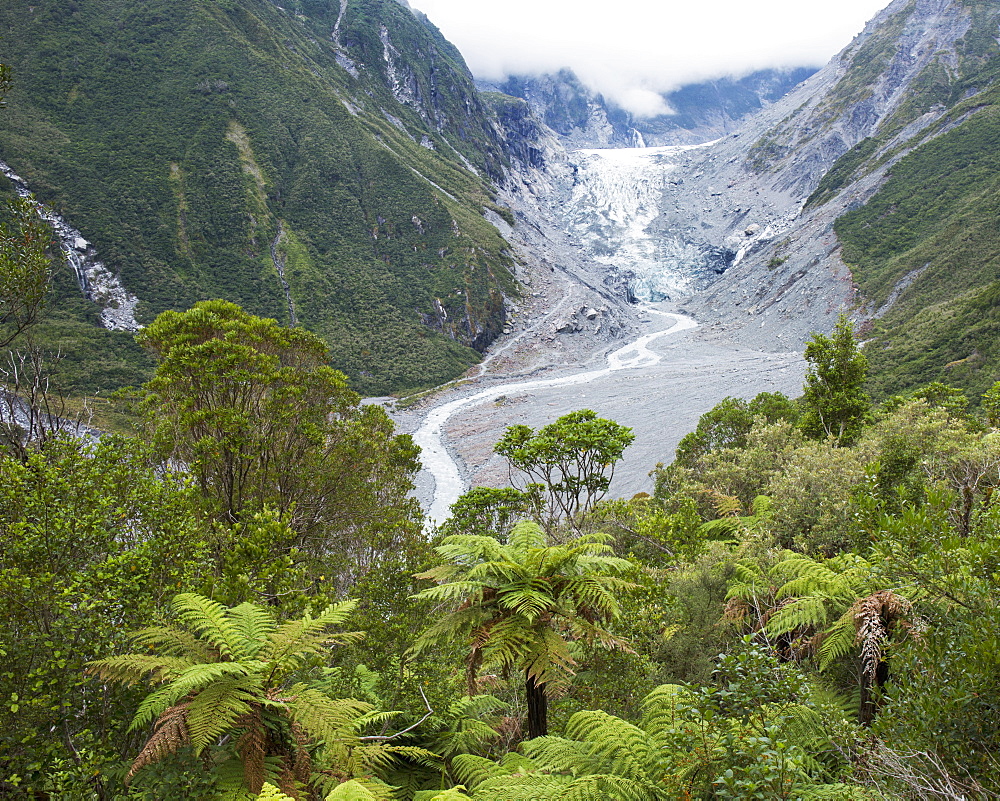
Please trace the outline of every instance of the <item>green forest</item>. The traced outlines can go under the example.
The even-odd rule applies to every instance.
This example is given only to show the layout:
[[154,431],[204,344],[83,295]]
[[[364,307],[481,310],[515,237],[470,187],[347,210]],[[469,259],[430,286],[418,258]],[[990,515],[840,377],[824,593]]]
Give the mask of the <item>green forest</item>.
[[22,362],[5,396],[10,423],[0,437],[0,796],[42,799],[378,799],[386,801],[560,799],[838,799],[990,797],[1000,791],[995,714],[1000,698],[1000,505],[1000,381],[973,405],[961,390],[937,382],[874,405],[865,391],[869,366],[845,317],[830,336],[814,334],[804,353],[809,367],[800,399],[772,393],[723,400],[682,440],[670,465],[655,468],[655,492],[621,500],[607,497],[613,467],[634,438],[630,429],[582,409],[538,430],[514,425],[495,444],[515,478],[510,487],[475,487],[453,505],[449,519],[431,531],[411,495],[420,452],[377,405],[362,404],[318,336],[217,300],[159,314],[135,339],[155,367],[149,381],[115,396],[116,433],[67,435],[61,422],[74,411],[47,384],[49,353],[33,339],[49,297],[48,237],[24,202],[13,206],[0,234],[1,339]]
[[[280,6],[266,0],[89,0],[44,0],[0,6],[1,58],[13,74],[0,127],[0,158],[24,178],[36,198],[85,233],[102,260],[140,300],[136,320],[146,325],[164,310],[184,310],[201,299],[224,298],[287,324],[302,323],[325,339],[333,361],[359,391],[376,394],[438,385],[463,373],[504,327],[504,295],[516,296],[510,248],[484,216],[486,208],[499,212],[492,182],[508,165],[493,115],[480,99],[464,60],[432,24],[394,0],[356,0],[343,9],[337,0],[295,0]],[[150,366],[125,337],[96,332],[94,313],[68,290],[56,300],[59,316],[36,333],[56,347],[79,354],[73,377],[79,392],[93,393],[126,385]],[[9,180],[0,174],[0,196],[13,194]]]

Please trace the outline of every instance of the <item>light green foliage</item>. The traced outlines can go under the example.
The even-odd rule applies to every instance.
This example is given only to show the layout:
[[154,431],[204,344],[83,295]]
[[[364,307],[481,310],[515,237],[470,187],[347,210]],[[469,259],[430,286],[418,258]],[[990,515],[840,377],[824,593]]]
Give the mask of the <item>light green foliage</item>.
[[504,542],[513,525],[520,520],[540,516],[540,494],[537,487],[523,491],[510,487],[499,488],[475,487],[462,495],[450,508],[450,516],[441,528],[444,535],[457,534],[488,534]]
[[326,797],[326,801],[378,801],[377,796],[362,784],[355,780],[350,780],[335,787]]
[[471,797],[467,795],[462,791],[466,788],[460,786],[439,792],[435,791],[428,791],[418,792],[414,797],[414,801],[472,801]]
[[158,473],[150,455],[135,443],[108,437],[89,447],[78,441],[54,440],[22,462],[0,458],[0,529],[3,533],[0,555],[0,795],[18,794],[8,782],[17,775],[17,786],[71,794],[115,757],[110,742],[122,742],[131,699],[127,694],[109,691],[82,675],[83,664],[120,645],[126,629],[144,624],[174,593],[195,583],[204,559],[204,539],[184,477],[171,472]]
[[562,520],[576,529],[581,516],[586,515],[606,493],[613,477],[615,465],[621,458],[624,450],[635,439],[630,429],[607,419],[599,418],[592,410],[580,410],[560,417],[556,422],[543,427],[537,432],[524,425],[511,426],[495,447],[496,452],[508,459],[511,467],[539,483],[548,496],[544,522],[550,528]]
[[779,546],[811,553],[821,553],[831,556],[853,545],[852,515],[854,508],[853,494],[866,475],[855,449],[838,447],[831,440],[804,444],[795,450],[781,471],[770,483],[771,512],[768,527]]
[[870,410],[870,401],[863,388],[867,375],[867,359],[859,349],[849,320],[842,314],[831,337],[815,333],[805,349],[805,357],[809,364],[802,402],[804,409],[799,425],[806,435],[814,438],[833,437],[839,444],[848,444],[856,439]]
[[590,525],[609,531],[615,538],[615,548],[618,555],[639,557],[645,565],[660,566],[674,562],[681,555],[691,558],[699,551],[702,543],[696,532],[701,522],[693,499],[679,499],[674,504],[675,510],[668,510],[654,498],[640,495],[630,499],[619,499],[601,502],[590,517]]
[[443,614],[421,634],[414,649],[419,652],[459,639],[469,650],[467,668],[470,695],[475,694],[475,678],[482,669],[523,671],[526,678],[531,737],[544,733],[546,725],[545,699],[569,683],[575,662],[569,644],[578,640],[622,649],[626,645],[602,626],[620,613],[619,595],[633,586],[619,576],[632,568],[628,561],[613,556],[608,535],[586,535],[560,545],[547,545],[545,533],[535,524],[523,521],[514,528],[506,545],[489,536],[450,535],[435,550],[445,563],[418,575],[439,585],[422,591],[415,597],[441,604]]
[[342,586],[349,586],[370,569],[382,550],[401,549],[403,541],[418,534],[416,501],[406,497],[418,465],[416,449],[408,436],[394,436],[392,423],[380,407],[360,404],[358,395],[348,389],[343,376],[325,365],[326,348],[320,339],[301,329],[291,329],[252,315],[225,301],[206,301],[183,313],[166,312],[140,334],[140,342],[159,357],[156,375],[144,388],[143,410],[148,431],[163,455],[189,464],[216,520],[238,522],[268,507],[275,510],[297,534],[294,544],[311,555],[328,556],[336,542],[337,572]]
[[982,397],[982,406],[987,418],[987,423],[994,428],[1000,427],[1000,381],[997,381]]
[[[229,609],[194,593],[175,596],[172,605],[177,624],[141,629],[132,639],[148,651],[107,658],[91,663],[89,671],[104,679],[130,685],[148,681],[156,688],[140,703],[131,727],[140,731],[155,723],[153,732],[130,769],[129,776],[188,746],[196,756],[210,749],[220,779],[235,776],[239,787],[258,794],[266,780],[323,782],[331,765],[344,772],[370,773],[373,765],[386,761],[387,745],[363,745],[358,730],[372,711],[370,705],[351,699],[335,699],[306,682],[296,680],[307,667],[323,663],[331,647],[357,641],[362,635],[357,632],[330,633],[330,628],[342,625],[355,606],[349,602],[331,605],[317,615],[280,623],[269,610],[247,603]],[[243,768],[235,775],[232,763]]]

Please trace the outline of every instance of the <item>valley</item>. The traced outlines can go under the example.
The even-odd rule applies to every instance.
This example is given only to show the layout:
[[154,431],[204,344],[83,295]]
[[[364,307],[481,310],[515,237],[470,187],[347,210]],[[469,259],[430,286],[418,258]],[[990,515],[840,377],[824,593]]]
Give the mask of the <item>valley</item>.
[[514,197],[537,236],[521,243],[527,264],[519,277],[530,290],[529,300],[480,365],[460,381],[413,408],[393,413],[402,431],[413,433],[425,468],[417,478],[417,494],[430,520],[441,523],[458,495],[473,486],[504,486],[509,479],[505,462],[491,451],[509,425],[524,424],[536,429],[583,407],[632,428],[637,438],[617,468],[610,492],[614,498],[652,491],[651,470],[659,463],[670,461],[678,441],[695,426],[701,414],[727,396],[749,398],[763,391],[800,395],[805,366],[799,339],[781,351],[772,347],[774,337],[726,337],[675,311],[680,303],[696,301],[698,294],[718,281],[718,251],[690,242],[685,231],[653,226],[664,203],[670,203],[713,143],[694,145],[569,151],[548,182],[538,181],[543,193],[530,208]]

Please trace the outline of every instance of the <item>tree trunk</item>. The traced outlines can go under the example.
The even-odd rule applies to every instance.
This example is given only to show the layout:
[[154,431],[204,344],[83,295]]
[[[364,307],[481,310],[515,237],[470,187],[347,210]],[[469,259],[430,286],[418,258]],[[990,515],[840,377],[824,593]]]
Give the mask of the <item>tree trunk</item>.
[[528,733],[529,739],[547,735],[547,697],[545,691],[545,683],[536,683],[534,677],[526,674],[526,690],[528,726]]
[[859,717],[859,722],[862,726],[869,727],[874,720],[880,704],[882,691],[889,677],[888,662],[880,661],[876,669],[876,673],[874,683],[863,671],[862,678]]

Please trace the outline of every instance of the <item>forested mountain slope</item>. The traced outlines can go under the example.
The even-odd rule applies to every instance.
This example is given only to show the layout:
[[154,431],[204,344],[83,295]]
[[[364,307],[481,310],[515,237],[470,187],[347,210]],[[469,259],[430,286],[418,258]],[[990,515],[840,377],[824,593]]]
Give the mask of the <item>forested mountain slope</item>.
[[502,239],[482,215],[506,162],[492,116],[482,105],[461,56],[425,18],[393,0],[294,0],[280,7],[266,0],[152,0],[138,4],[119,0],[44,0],[29,7],[19,3],[0,6],[0,57],[13,68],[14,83],[0,129],[0,155],[36,195],[82,232],[128,290],[139,297],[138,322],[147,322],[166,308],[184,309],[199,299],[221,297],[285,322],[297,321],[321,335],[331,346],[334,365],[346,372],[359,389],[371,392],[441,382],[470,364],[503,326],[505,293],[514,291],[511,258]]

